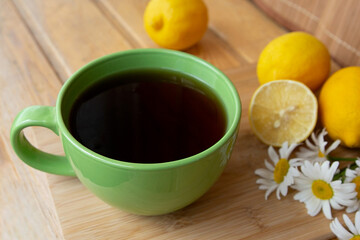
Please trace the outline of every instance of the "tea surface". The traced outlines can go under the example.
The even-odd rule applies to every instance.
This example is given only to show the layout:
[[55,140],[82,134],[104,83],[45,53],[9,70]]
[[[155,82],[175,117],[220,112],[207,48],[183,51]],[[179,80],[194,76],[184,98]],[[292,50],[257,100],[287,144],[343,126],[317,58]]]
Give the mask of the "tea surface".
[[69,129],[72,134],[81,144],[99,154],[121,161],[141,163],[156,163],[172,161],[188,157],[203,151],[217,142],[224,134],[226,126],[226,121],[222,105],[210,91],[203,86],[195,85],[191,77],[178,73],[166,71],[145,70],[138,72],[130,72],[112,76],[102,80],[97,84],[86,90],[76,101],[70,113]]

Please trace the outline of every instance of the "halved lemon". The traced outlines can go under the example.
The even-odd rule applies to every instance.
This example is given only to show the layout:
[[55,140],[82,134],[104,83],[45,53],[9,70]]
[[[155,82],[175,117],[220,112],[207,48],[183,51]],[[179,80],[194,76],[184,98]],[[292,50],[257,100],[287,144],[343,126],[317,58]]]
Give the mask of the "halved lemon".
[[311,134],[315,127],[317,120],[318,108],[317,99],[311,90],[306,86],[299,82],[291,80],[277,80],[261,85],[254,93],[251,100],[249,110],[249,118],[252,129],[254,133],[260,140],[266,144],[274,146],[281,146],[283,142],[294,143],[298,143],[304,141]]

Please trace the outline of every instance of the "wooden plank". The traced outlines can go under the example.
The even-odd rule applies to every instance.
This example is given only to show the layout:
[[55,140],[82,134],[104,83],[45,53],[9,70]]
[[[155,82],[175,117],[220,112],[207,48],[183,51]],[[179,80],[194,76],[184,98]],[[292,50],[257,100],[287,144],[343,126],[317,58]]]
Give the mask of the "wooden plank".
[[[61,84],[48,62],[44,57],[30,34],[19,17],[10,1],[2,0],[0,10],[0,94],[1,98],[0,107],[0,217],[0,238],[5,240],[10,239],[63,239],[62,231],[50,191],[48,182],[45,174],[31,168],[18,159],[10,145],[9,133],[12,122],[18,112],[29,105],[42,104],[54,105],[56,96]],[[37,143],[30,129],[27,135],[33,143]]]
[[210,20],[210,25],[215,31],[217,33],[230,44],[233,49],[250,63],[255,63],[257,60],[260,53],[269,41],[285,32],[286,31],[276,24],[258,10],[253,4],[248,1],[229,0],[225,1],[211,0],[204,0],[209,8]]
[[[136,216],[110,207],[95,197],[75,178],[52,175],[47,175],[48,181],[62,227],[64,238],[69,239],[219,239],[286,239],[290,236],[294,239],[327,239],[332,236],[328,226],[329,222],[322,215],[312,218],[307,215],[304,205],[292,199],[294,192],[279,202],[274,195],[268,201],[264,201],[264,192],[258,190],[254,170],[263,166],[263,159],[267,157],[267,146],[259,142],[250,129],[247,113],[251,95],[258,86],[256,75],[256,58],[266,42],[284,31],[258,12],[254,6],[247,1],[220,1],[206,0],[210,10],[211,31],[207,33],[208,42],[214,41],[209,46],[217,47],[221,50],[202,49],[203,41],[193,49],[199,48],[198,56],[204,55],[206,59],[221,67],[234,83],[241,97],[243,105],[243,114],[238,138],[230,161],[219,181],[200,199],[188,207],[168,215],[153,217]],[[142,16],[144,0],[126,1],[97,0],[95,5],[88,1],[44,1],[38,0],[28,1],[14,0],[29,28],[34,34],[44,52],[63,81],[77,68],[92,59],[118,48],[123,49],[134,47],[149,47],[143,32],[137,33],[140,28],[138,16]],[[41,103],[53,105],[55,100],[53,92],[58,89],[59,81],[51,82],[55,73],[48,73],[37,65],[44,63],[41,59],[32,64],[43,74],[34,73],[23,76],[23,83],[15,86],[13,91],[3,96],[2,100],[16,96],[27,100],[27,104]],[[46,131],[36,131],[37,145],[48,151],[57,153],[62,151],[58,139]],[[12,56],[12,51],[3,56],[7,59],[15,59],[21,72],[26,71],[29,58],[33,54],[29,48],[25,54]],[[100,36],[89,37],[90,29],[99,29],[103,23],[108,32],[100,31]],[[28,171],[37,172],[19,162],[18,171],[24,172]],[[239,55],[254,64],[241,64],[243,60]],[[37,206],[47,213],[48,205],[41,207],[40,202]],[[0,152],[0,158],[10,155],[10,151],[5,153]],[[1,142],[8,149],[8,138]],[[7,102],[5,111],[10,111],[11,104]],[[40,76],[37,81],[32,82],[33,76]],[[15,45],[20,41],[11,41],[10,46]],[[228,54],[229,58],[222,56],[222,51]],[[17,207],[19,203],[15,203],[9,208]],[[25,221],[20,226],[27,226]],[[7,137],[2,133],[2,139]],[[23,33],[20,28],[19,36]],[[37,191],[32,188],[29,192]],[[41,224],[39,229],[44,230]],[[28,233],[23,230],[22,234]]]
[[59,75],[64,82],[74,71],[75,71],[85,64],[92,60],[104,55],[123,50],[130,49],[131,45],[112,25],[102,14],[96,6],[91,1],[77,1],[67,0],[63,1],[21,0],[14,0],[17,7],[41,46]]
[[[64,232],[64,236],[69,239],[201,239],[286,239],[289,235],[293,239],[329,239],[332,235],[329,229],[329,222],[321,214],[315,217],[308,216],[304,205],[292,199],[295,191],[290,191],[289,195],[279,202],[273,194],[268,201],[264,200],[264,192],[258,190],[256,183],[255,169],[263,166],[263,159],[267,158],[267,146],[261,143],[253,134],[248,123],[248,106],[252,94],[258,86],[256,75],[256,64],[243,69],[230,70],[225,72],[234,83],[241,97],[243,104],[243,112],[238,139],[231,159],[223,174],[215,185],[201,198],[190,206],[176,212],[161,216],[147,217],[132,215],[109,206],[98,199],[93,195],[75,178],[50,175],[48,177]],[[60,150],[50,141],[44,141],[40,144],[48,145],[47,150],[55,152]],[[334,216],[340,216],[341,212],[337,212]]]
[[329,1],[329,5],[319,21],[318,27],[314,34],[327,45],[331,54],[340,65],[345,66],[360,66],[360,44],[359,40],[360,34],[358,24],[360,20],[360,2],[355,0],[350,0],[343,2],[333,0]]
[[255,4],[261,8],[265,13],[278,22],[289,29],[294,30],[306,30],[312,33],[314,33],[318,27],[319,21],[322,15],[329,7],[329,1],[307,0],[298,1],[290,0],[282,1],[260,0],[254,0]]
[[277,1],[267,0],[255,0],[255,3],[270,16],[282,25],[294,31],[306,31],[312,33],[327,45],[331,55],[341,66],[360,65],[360,47],[358,39],[360,35],[357,24],[360,20],[360,16],[358,13],[360,10],[360,2],[356,0],[340,1],[332,0],[328,1],[316,0],[304,0],[300,1],[294,0]]
[[[134,42],[136,47],[147,48],[159,48],[150,38],[147,34],[143,26],[143,16],[146,5],[148,1],[146,0],[124,0],[120,1],[114,0],[95,0],[104,13],[122,33],[132,38],[132,42]],[[221,69],[228,69],[247,65],[247,61],[231,49],[225,41],[213,31],[210,27],[200,42],[189,49],[186,52],[193,54],[210,62]]]

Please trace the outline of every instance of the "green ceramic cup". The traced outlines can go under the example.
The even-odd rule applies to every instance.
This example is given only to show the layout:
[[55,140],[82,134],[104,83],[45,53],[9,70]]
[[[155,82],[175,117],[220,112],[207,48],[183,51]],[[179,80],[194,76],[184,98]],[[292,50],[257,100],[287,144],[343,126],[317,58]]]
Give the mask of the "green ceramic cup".
[[[75,176],[93,193],[101,199],[109,204],[129,212],[141,215],[157,215],[172,212],[188,205],[200,197],[211,187],[221,174],[229,158],[237,135],[241,113],[241,104],[237,91],[229,79],[220,71],[210,64],[192,55],[176,51],[160,49],[137,49],[107,55],[91,62],[80,69],[69,78],[60,91],[55,107],[45,106],[31,106],[20,112],[14,121],[11,131],[11,141],[13,148],[21,160],[32,167],[48,173],[71,176]],[[169,69],[191,75],[209,87],[220,100],[224,107],[227,121],[226,133],[217,143],[204,151],[187,158],[169,162],[149,164],[133,163],[114,160],[98,154],[80,144],[71,134],[66,125],[70,110],[78,95],[93,84],[106,76],[123,71],[140,69],[144,68]],[[22,130],[30,126],[40,126],[48,128],[60,136],[66,156],[59,156],[46,153],[32,146],[25,137]]]

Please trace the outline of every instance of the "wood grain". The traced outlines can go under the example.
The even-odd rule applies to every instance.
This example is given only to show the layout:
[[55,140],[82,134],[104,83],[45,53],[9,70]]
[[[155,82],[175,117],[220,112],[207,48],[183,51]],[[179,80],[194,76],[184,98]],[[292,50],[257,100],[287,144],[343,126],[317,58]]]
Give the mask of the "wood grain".
[[[321,214],[315,217],[308,216],[304,205],[292,199],[294,192],[280,201],[273,195],[265,202],[263,191],[259,191],[254,170],[263,166],[263,161],[267,156],[267,147],[256,138],[250,128],[247,115],[250,99],[258,84],[256,73],[256,61],[262,49],[270,40],[286,31],[261,13],[250,1],[227,1],[205,0],[210,13],[210,27],[203,39],[187,52],[203,58],[223,70],[233,82],[241,97],[243,109],[240,129],[231,159],[223,174],[215,185],[201,198],[190,206],[171,214],[153,217],[145,217],[129,214],[105,204],[93,195],[75,178],[45,174],[32,169],[21,162],[11,150],[8,133],[13,119],[22,108],[33,104],[55,105],[56,95],[62,84],[73,72],[86,63],[108,53],[134,48],[157,47],[146,34],[142,26],[142,16],[147,0],[85,0],[81,1],[59,0],[14,0],[15,7],[7,0],[0,0],[0,124],[0,197],[1,239],[194,239],[329,239],[333,237],[329,228],[329,221]],[[53,153],[62,153],[61,143],[55,134],[40,128],[31,128],[26,135],[40,148]],[[350,155],[355,153],[339,149]],[[343,213],[339,211],[333,215],[339,216]]]
[[[57,93],[61,85],[55,74],[22,22],[12,4],[8,1],[1,1],[0,14],[0,92],[1,99],[0,104],[0,221],[0,238],[5,240],[20,239],[63,239],[62,231],[52,198],[47,179],[45,173],[32,169],[19,160],[11,148],[9,141],[10,126],[17,113],[24,108],[31,105],[42,104],[54,105]],[[36,140],[32,131],[27,130],[27,137],[36,145]]]
[[[331,235],[328,228],[328,221],[321,215],[311,219],[306,213],[304,206],[292,199],[293,192],[285,199],[278,201],[273,195],[268,202],[264,200],[263,192],[257,190],[255,182],[253,171],[261,165],[263,160],[266,156],[266,147],[257,140],[250,130],[247,118],[248,103],[254,90],[257,86],[256,81],[255,64],[245,69],[227,71],[226,73],[234,82],[242,98],[244,108],[243,117],[240,128],[239,137],[231,160],[223,175],[214,187],[202,198],[190,206],[175,213],[156,217],[144,217],[132,215],[113,208],[105,204],[95,197],[80,184],[77,179],[73,178],[49,175],[50,184],[63,227],[64,235],[69,239],[86,239],[90,238],[101,239],[103,235],[110,239],[142,239],[146,238],[159,239],[188,238],[189,236],[200,239],[237,239],[241,238],[252,239],[283,239],[290,236],[294,239],[328,239]],[[49,147],[53,142],[46,140],[39,144],[48,145],[48,151],[57,151],[58,147]],[[302,229],[307,229],[305,235]]]
[[205,0],[209,10],[210,20],[210,25],[216,32],[220,36],[231,45],[233,49],[250,63],[254,63],[256,62],[261,51],[266,45],[271,40],[277,36],[286,32],[283,28],[275,24],[267,17],[258,10],[251,2],[247,1],[227,0],[228,1],[209,0]]
[[[120,1],[114,0],[96,0],[96,2],[103,11],[104,13],[115,26],[122,32],[129,36],[136,45],[136,47],[147,48],[158,48],[158,46],[150,39],[145,30],[143,24],[143,14],[148,0],[124,0]],[[226,42],[221,39],[213,29],[209,28],[200,42],[185,51],[187,52],[200,57],[208,61],[221,69],[226,69],[240,67],[247,64],[244,58],[243,58],[231,49]]]
[[360,65],[360,43],[359,39],[360,35],[357,24],[360,20],[360,15],[358,14],[360,10],[360,2],[356,0],[339,1],[335,0],[324,1],[320,0],[283,0],[279,1],[263,0],[254,0],[263,10],[278,22],[291,30],[300,30],[312,33],[327,45],[332,56],[341,66]]
[[75,71],[90,61],[107,54],[132,48],[130,44],[112,25],[103,15],[97,7],[90,1],[74,1],[70,0],[58,1],[50,1],[34,0],[30,1],[24,0],[14,0],[17,7],[45,53],[63,82]]
[[[230,70],[225,72],[234,82],[243,102],[243,114],[239,134],[232,157],[223,175],[210,191],[195,203],[181,210],[168,215],[153,217],[145,217],[133,215],[113,208],[102,202],[93,195],[75,178],[49,175],[48,178],[63,229],[64,236],[68,239],[101,239],[105,236],[109,239],[184,239],[190,238],[195,239],[287,239],[290,235],[292,239],[329,239],[332,235],[329,231],[328,222],[321,214],[312,218],[307,215],[304,205],[292,199],[294,192],[290,192],[289,196],[280,201],[273,196],[268,201],[264,201],[264,193],[258,190],[255,181],[254,169],[262,167],[263,161],[267,156],[267,146],[260,143],[252,133],[249,126],[247,112],[250,99],[253,92],[257,88],[256,71],[256,65],[252,65],[241,70]],[[60,149],[53,140],[47,139],[45,135],[37,135],[43,140],[38,143],[49,151],[57,153]]]

